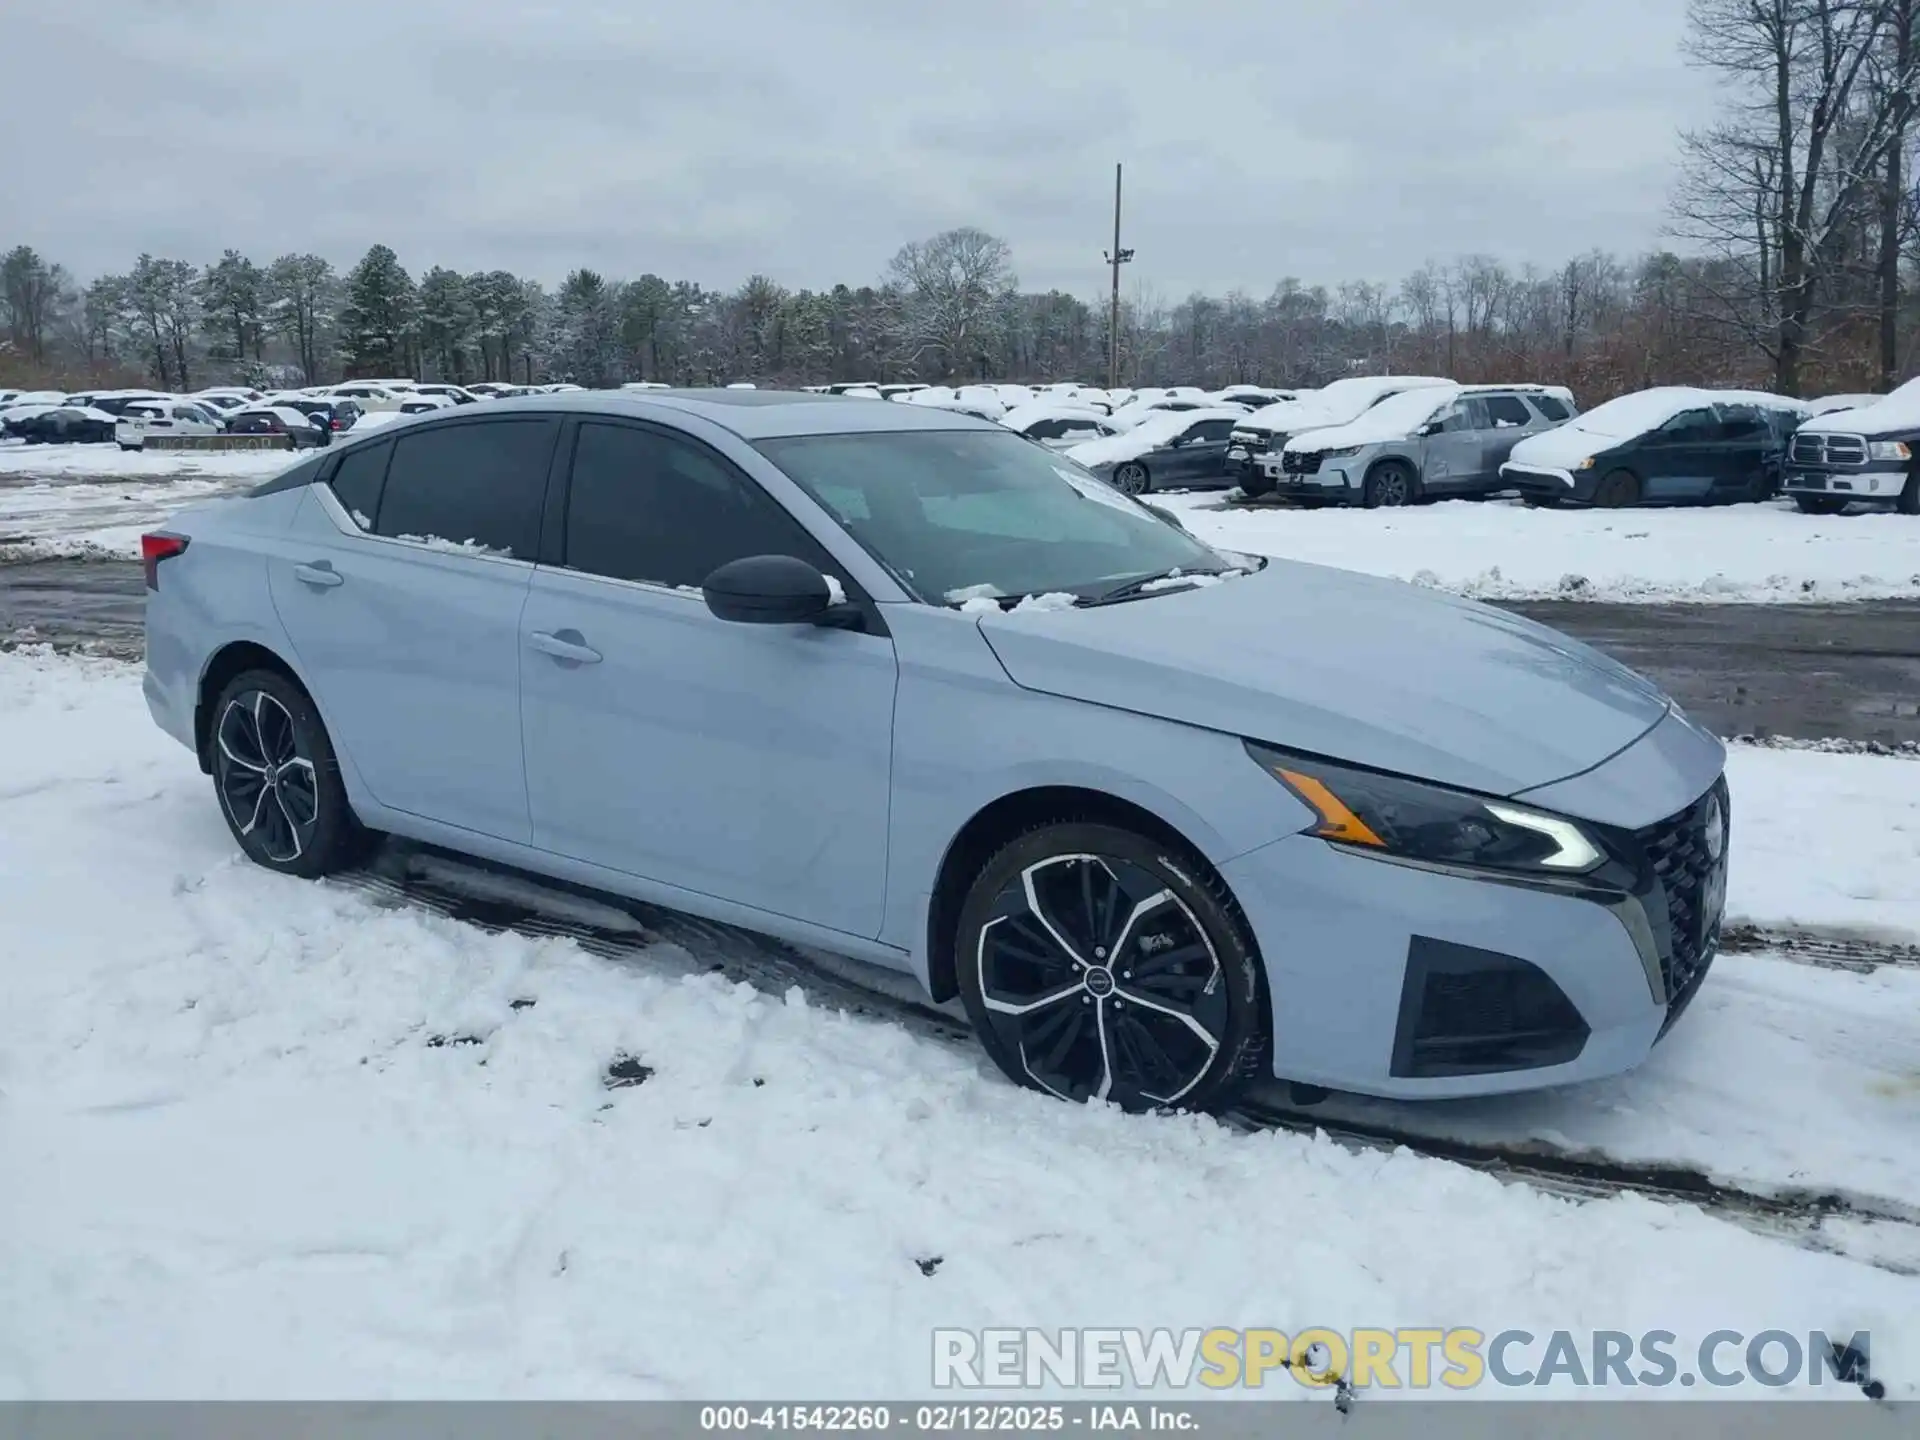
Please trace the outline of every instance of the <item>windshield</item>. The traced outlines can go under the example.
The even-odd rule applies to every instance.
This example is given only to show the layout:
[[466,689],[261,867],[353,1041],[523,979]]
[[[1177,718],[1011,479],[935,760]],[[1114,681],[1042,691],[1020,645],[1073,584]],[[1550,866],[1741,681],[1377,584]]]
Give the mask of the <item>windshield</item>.
[[763,441],[757,447],[836,518],[846,531],[919,598],[940,605],[973,598],[1068,593],[1091,599],[1129,581],[1164,575],[1172,571],[1218,573],[1232,568],[1224,557],[1071,462],[1010,432],[913,431],[796,437]]

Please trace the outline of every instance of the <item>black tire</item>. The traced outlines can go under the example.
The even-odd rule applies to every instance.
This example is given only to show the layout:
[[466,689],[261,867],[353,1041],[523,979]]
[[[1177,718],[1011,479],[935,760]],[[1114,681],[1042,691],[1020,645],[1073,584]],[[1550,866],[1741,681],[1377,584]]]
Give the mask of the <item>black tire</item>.
[[221,811],[243,852],[255,863],[280,873],[314,879],[347,867],[362,857],[370,837],[352,813],[328,734],[305,690],[277,671],[253,669],[230,680],[215,702],[209,733],[209,760]]
[[1151,478],[1145,465],[1137,460],[1118,465],[1113,474],[1113,485],[1127,495],[1137,496],[1149,493],[1152,488]]
[[1259,498],[1272,493],[1276,488],[1276,482],[1271,476],[1256,467],[1250,466],[1245,477],[1239,482],[1243,495],[1248,498]]
[[1535,509],[1546,508],[1550,509],[1558,508],[1557,503],[1549,497],[1533,494],[1521,493],[1521,502],[1525,508]]
[[1639,479],[1631,471],[1620,469],[1608,473],[1596,486],[1592,503],[1597,508],[1629,508],[1639,504],[1643,495]]
[[963,1002],[986,1052],[1013,1082],[1072,1101],[1106,1099],[1128,1110],[1220,1108],[1265,1065],[1269,1021],[1260,960],[1244,919],[1223,882],[1196,856],[1112,824],[1066,819],[1035,827],[1004,846],[980,869],[961,908],[955,936],[956,971]]
[[1386,460],[1374,466],[1367,476],[1363,488],[1362,503],[1365,508],[1399,507],[1414,504],[1419,499],[1419,481],[1411,466],[1402,461]]
[[1804,514],[1828,516],[1839,514],[1845,507],[1846,502],[1829,496],[1794,495],[1795,506]]

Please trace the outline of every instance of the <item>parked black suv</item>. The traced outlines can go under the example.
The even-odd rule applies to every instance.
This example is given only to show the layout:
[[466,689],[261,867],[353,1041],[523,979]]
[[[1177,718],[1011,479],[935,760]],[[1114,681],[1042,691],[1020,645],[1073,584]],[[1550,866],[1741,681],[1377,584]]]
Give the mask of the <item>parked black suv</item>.
[[1816,417],[1796,430],[1789,449],[1782,488],[1806,514],[1836,514],[1852,504],[1895,509],[1907,515],[1920,515],[1920,380],[1911,381],[1876,403],[1857,409],[1838,411]]

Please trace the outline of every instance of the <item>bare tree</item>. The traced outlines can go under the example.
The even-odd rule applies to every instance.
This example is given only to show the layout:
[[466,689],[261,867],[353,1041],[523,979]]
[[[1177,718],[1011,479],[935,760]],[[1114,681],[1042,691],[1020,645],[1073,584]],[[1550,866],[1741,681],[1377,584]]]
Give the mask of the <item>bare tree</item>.
[[1690,0],[1687,54],[1694,63],[1719,75],[1729,90],[1729,117],[1721,125],[1682,137],[1687,173],[1673,206],[1673,231],[1733,263],[1709,278],[1705,292],[1722,322],[1736,327],[1771,359],[1776,390],[1797,395],[1809,350],[1818,345],[1817,310],[1844,264],[1845,239],[1882,179],[1885,157],[1915,84],[1913,49],[1883,67],[1883,84],[1868,83],[1869,64],[1888,54],[1886,38],[1906,0]]
[[928,353],[937,358],[943,379],[964,369],[975,372],[996,346],[1016,284],[1011,265],[1011,251],[1005,241],[975,227],[961,227],[900,248],[890,264],[891,277],[906,297],[905,318],[907,346],[915,362]]

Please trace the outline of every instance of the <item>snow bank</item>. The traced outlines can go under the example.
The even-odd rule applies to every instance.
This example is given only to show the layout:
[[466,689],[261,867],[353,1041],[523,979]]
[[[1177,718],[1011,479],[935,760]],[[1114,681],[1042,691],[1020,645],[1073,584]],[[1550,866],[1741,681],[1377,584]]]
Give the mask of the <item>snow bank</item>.
[[[1691,1345],[1716,1328],[1872,1329],[1875,1365],[1897,1397],[1920,1393],[1920,1282],[1772,1241],[1684,1209],[1629,1198],[1578,1204],[1406,1152],[1354,1154],[1323,1140],[1068,1107],[1012,1089],[970,1047],[730,984],[672,945],[613,963],[564,941],[498,934],[240,864],[192,759],[148,723],[131,668],[0,655],[0,964],[6,1223],[0,1226],[0,1392],[9,1397],[891,1397],[928,1394],[932,1327],[1004,1325],[1449,1325],[1672,1329]],[[621,1054],[652,1070],[636,1088],[604,1089],[603,1071]],[[1911,1024],[1889,994],[1878,1025]]]
[[1392,511],[1228,508],[1214,495],[1155,495],[1155,503],[1177,511],[1189,529],[1208,543],[1404,579],[1483,599],[1554,598],[1651,602],[1800,602],[1920,596],[1920,531],[1911,518],[1891,514],[1811,517],[1777,504],[1629,511],[1531,510],[1514,503],[1458,501]]
[[1756,824],[1736,824],[1728,907],[1731,918],[1768,924],[1844,928],[1864,935],[1920,944],[1920,763],[1910,759],[1740,746],[1730,752],[1728,774],[1736,815],[1756,817]]
[[128,479],[197,476],[250,477],[255,483],[290,467],[299,458],[306,458],[307,452],[259,450],[226,452],[170,451],[124,451],[110,444],[0,445],[0,477],[19,475],[34,477],[94,477]]
[[245,475],[234,479],[202,477],[152,481],[64,483],[40,481],[22,485],[0,481],[0,557],[23,552],[34,555],[108,555],[132,558],[139,556],[139,536],[184,506],[250,488],[262,477]]

